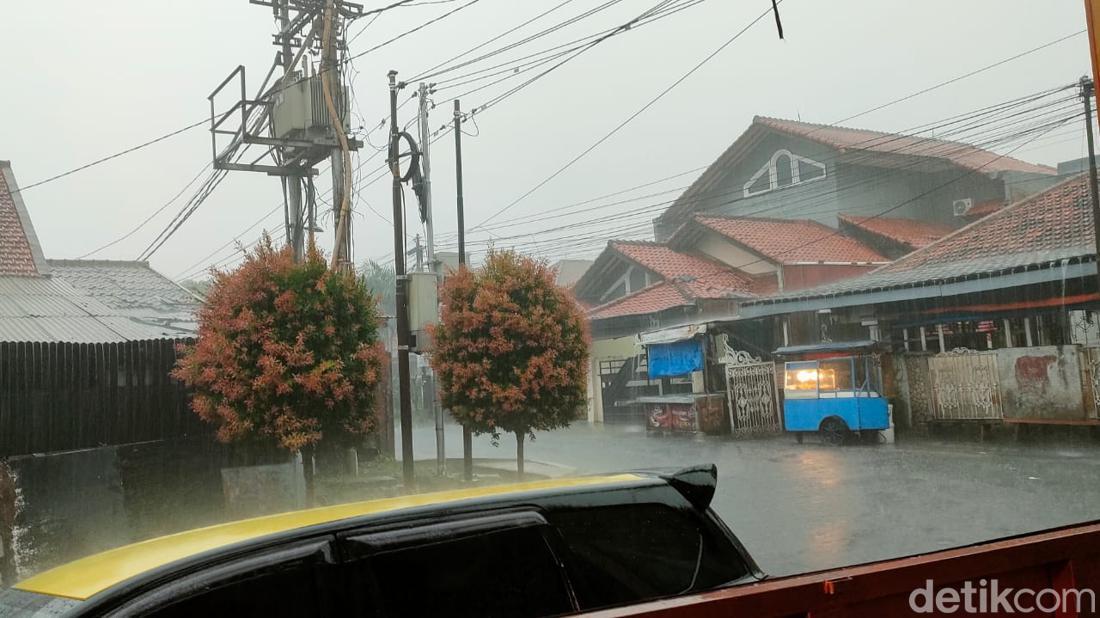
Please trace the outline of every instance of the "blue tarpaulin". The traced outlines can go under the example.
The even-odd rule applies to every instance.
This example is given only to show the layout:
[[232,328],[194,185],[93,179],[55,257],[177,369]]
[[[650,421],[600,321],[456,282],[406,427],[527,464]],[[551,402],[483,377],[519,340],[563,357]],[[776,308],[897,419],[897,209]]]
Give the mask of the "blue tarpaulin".
[[651,344],[647,346],[648,360],[648,374],[650,378],[670,377],[683,375],[703,369],[703,358],[702,341],[696,338],[664,344]]

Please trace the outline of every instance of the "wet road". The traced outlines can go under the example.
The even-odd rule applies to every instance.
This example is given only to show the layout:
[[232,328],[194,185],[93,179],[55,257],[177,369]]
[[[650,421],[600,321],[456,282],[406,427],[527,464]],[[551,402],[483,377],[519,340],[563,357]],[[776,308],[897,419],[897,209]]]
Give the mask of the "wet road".
[[[831,447],[809,443],[798,445],[789,437],[736,441],[711,437],[647,436],[642,429],[581,423],[568,429],[540,434],[526,446],[527,459],[569,466],[581,473],[614,471],[649,466],[675,466],[714,462],[720,471],[714,506],[768,573],[779,576],[942,549],[1015,534],[1100,518],[1100,448],[1092,446],[1009,445],[917,440],[894,445]],[[475,437],[474,457],[515,457],[514,437],[502,436],[500,447],[493,447],[487,437]],[[417,459],[429,459],[435,456],[434,429],[418,426],[413,436]],[[461,430],[456,426],[446,427],[448,457],[461,457]]]

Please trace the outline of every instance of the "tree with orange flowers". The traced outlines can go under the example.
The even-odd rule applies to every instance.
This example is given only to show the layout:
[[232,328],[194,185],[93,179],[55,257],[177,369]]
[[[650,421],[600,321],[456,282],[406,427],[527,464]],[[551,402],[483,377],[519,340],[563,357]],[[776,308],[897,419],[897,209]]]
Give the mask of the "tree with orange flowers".
[[380,318],[375,300],[355,275],[328,270],[324,257],[313,248],[302,262],[295,265],[289,248],[275,249],[266,236],[235,271],[214,273],[206,304],[200,312],[197,343],[185,347],[172,375],[194,389],[190,406],[202,419],[216,426],[218,440],[226,442],[247,441],[273,443],[289,451],[310,450],[319,443],[338,444],[372,432],[377,426],[374,397],[382,372],[384,349],[377,336]]
[[567,292],[555,284],[554,272],[545,263],[510,251],[491,251],[483,267],[475,272],[464,268],[446,280],[441,293],[442,313],[440,323],[432,332],[434,348],[431,361],[439,379],[441,401],[458,421],[480,434],[489,433],[496,442],[501,432],[514,433],[517,440],[517,469],[521,478],[524,472],[523,441],[537,430],[550,430],[567,426],[586,402],[586,380],[589,344],[585,322],[579,308]]

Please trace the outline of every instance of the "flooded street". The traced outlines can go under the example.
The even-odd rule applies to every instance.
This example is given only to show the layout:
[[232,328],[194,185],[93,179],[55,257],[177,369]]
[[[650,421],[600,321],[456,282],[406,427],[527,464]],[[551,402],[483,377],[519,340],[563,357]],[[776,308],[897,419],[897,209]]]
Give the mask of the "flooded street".
[[[677,466],[714,462],[719,468],[719,485],[713,505],[769,575],[784,575],[914,554],[1094,519],[1100,514],[1100,449],[1090,444],[1072,446],[997,444],[958,441],[910,440],[894,445],[830,447],[810,442],[800,446],[790,437],[734,441],[712,437],[648,436],[638,428],[578,424],[568,429],[540,434],[526,446],[527,458],[574,468],[577,473],[604,472],[642,467]],[[475,437],[474,457],[514,458],[515,438],[503,435],[499,447],[493,447],[487,437]],[[418,427],[413,437],[418,460],[434,457],[434,428]],[[448,457],[461,457],[461,430],[449,425],[446,433]]]

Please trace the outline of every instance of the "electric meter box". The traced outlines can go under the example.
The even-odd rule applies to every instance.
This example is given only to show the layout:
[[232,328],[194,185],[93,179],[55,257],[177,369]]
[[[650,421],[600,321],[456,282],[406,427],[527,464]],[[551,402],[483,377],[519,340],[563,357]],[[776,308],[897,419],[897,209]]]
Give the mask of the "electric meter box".
[[408,280],[408,304],[409,326],[410,331],[417,334],[418,348],[422,348],[421,342],[426,341],[427,337],[423,332],[427,325],[438,323],[438,277],[435,273],[413,272],[407,274]]

